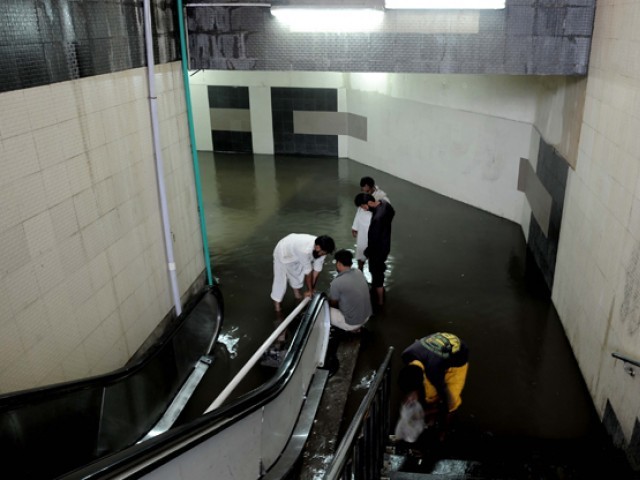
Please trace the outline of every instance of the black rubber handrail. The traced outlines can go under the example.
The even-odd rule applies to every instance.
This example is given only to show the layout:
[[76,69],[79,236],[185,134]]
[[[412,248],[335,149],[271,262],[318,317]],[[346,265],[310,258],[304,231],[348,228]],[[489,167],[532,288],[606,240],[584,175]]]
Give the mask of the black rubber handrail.
[[106,479],[122,476],[135,469],[135,477],[151,471],[227,428],[239,420],[249,415],[279,395],[284,389],[300,361],[315,320],[326,300],[325,293],[317,293],[311,301],[293,338],[291,346],[282,364],[275,375],[266,383],[231,402],[182,426],[174,428],[163,434],[98,460],[84,467],[59,477],[66,480]]

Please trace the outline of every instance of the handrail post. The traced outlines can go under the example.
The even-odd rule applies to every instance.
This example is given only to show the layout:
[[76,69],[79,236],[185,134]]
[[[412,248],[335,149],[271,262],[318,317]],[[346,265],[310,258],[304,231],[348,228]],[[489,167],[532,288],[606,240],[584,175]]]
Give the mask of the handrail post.
[[[390,383],[388,378],[390,374],[390,363],[394,347],[389,347],[387,355],[375,375],[374,380],[354,417],[337,449],[332,462],[323,479],[328,480],[335,480],[341,478],[347,478],[357,480],[367,480],[378,476],[383,464],[383,452],[384,440],[370,437],[385,437],[388,432],[389,412],[389,395]],[[371,446],[382,445],[377,451],[372,451]]]

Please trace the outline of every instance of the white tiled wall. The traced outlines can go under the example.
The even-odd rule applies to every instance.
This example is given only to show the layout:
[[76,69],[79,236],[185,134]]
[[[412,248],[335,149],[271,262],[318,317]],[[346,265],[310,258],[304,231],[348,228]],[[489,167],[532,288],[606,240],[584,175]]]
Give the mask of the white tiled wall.
[[584,114],[576,169],[569,174],[557,261],[553,298],[595,403],[602,415],[608,399],[620,422],[627,441],[629,441],[637,418],[640,414],[640,381],[624,373],[622,362],[613,359],[610,353],[617,352],[640,361],[640,56],[640,2],[608,0],[598,1],[597,6]]
[[[109,371],[124,364],[172,308],[159,209],[145,68],[0,94],[0,393],[80,378]],[[180,63],[157,66],[156,74],[161,141],[180,294],[184,293],[204,269],[202,248]]]

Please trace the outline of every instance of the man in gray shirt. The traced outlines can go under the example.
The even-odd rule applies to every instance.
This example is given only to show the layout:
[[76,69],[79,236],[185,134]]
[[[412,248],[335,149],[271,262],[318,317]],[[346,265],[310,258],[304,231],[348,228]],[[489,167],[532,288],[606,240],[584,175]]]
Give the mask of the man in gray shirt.
[[334,256],[338,273],[337,277],[331,282],[329,294],[331,325],[342,330],[353,332],[359,331],[372,314],[372,309],[368,284],[362,272],[358,269],[352,269],[353,256],[351,252],[343,249],[336,252]]

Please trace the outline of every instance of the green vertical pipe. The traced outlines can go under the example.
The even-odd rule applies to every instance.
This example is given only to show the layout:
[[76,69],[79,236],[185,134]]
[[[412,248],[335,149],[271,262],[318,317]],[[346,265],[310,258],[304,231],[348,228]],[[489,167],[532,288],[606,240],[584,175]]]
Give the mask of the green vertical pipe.
[[192,111],[188,70],[188,59],[186,45],[186,40],[184,27],[183,8],[182,0],[177,0],[180,38],[180,43],[182,62],[182,68],[187,110],[188,123],[193,162],[194,174],[202,237],[208,286],[213,284],[212,274],[205,215],[203,205],[201,182],[198,156],[195,138],[193,116]]

